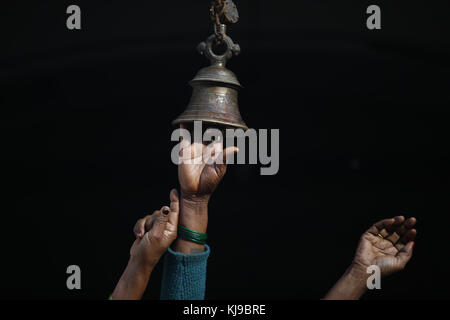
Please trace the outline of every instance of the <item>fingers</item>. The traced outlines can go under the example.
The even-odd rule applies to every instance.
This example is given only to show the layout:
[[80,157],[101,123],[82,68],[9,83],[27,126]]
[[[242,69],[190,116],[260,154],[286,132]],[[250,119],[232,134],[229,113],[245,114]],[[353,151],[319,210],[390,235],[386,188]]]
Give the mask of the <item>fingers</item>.
[[405,216],[395,216],[397,217],[382,220],[374,224],[368,231],[374,235],[381,235],[384,239],[390,241],[400,251],[408,242],[413,241],[418,232],[413,228],[417,221],[414,217],[405,220]]
[[[154,211],[154,213],[146,219],[145,224],[145,229],[144,233],[149,231],[151,229],[157,214],[158,214],[159,211]],[[142,237],[144,236],[143,234]]]
[[212,156],[209,158],[207,164],[211,165],[214,164],[222,165],[226,165],[229,161],[235,154],[239,152],[238,148],[233,146],[227,147],[224,151],[221,143],[216,143],[215,149]]
[[380,233],[385,239],[389,241],[393,244],[397,243],[401,236],[396,231],[404,222],[406,217],[402,216],[397,216],[393,218],[395,220],[393,224],[391,225],[386,229],[381,230]]
[[150,230],[151,226],[153,223],[155,217],[155,213],[158,211],[154,211],[154,213],[143,218],[138,220],[135,225],[133,229],[134,233],[137,238],[142,238],[147,231]]
[[[384,229],[386,230],[394,224],[395,220],[394,218],[389,218],[391,219],[385,219],[378,222],[368,229],[368,232],[372,233],[374,235],[378,235]],[[383,238],[386,236],[382,234]]]
[[223,150],[223,144],[220,142],[214,141],[206,146],[203,157],[203,159],[207,165],[213,165],[218,159],[221,155]]
[[410,217],[412,218],[407,219],[403,224],[398,227],[395,231],[396,232],[401,236],[405,235],[409,230],[413,228],[417,221],[414,217]]
[[178,193],[176,189],[172,189],[170,193],[170,207],[164,206],[159,210],[154,211],[152,215],[148,215],[145,217],[137,221],[133,229],[135,236],[140,239],[144,238],[145,233],[151,230],[155,233],[159,235],[163,233],[166,227],[168,222],[172,225],[171,229],[176,229],[178,224],[179,208],[179,197]]
[[401,269],[403,269],[409,261],[411,259],[413,252],[414,242],[412,241],[405,246],[397,253],[397,258]]
[[179,210],[179,198],[177,190],[172,189],[170,193],[170,207],[164,206],[161,209],[155,216],[155,220],[151,229],[146,235],[148,241],[156,246],[157,250],[161,250],[161,253],[165,252],[172,242],[176,239],[177,233]]
[[237,147],[231,146],[232,147],[228,147],[223,151],[222,156],[223,154],[223,160],[225,164],[229,161],[226,161],[229,159],[239,152],[239,149]]
[[[203,150],[199,144],[194,141],[192,144],[191,140],[190,133],[186,124],[182,123],[181,125],[180,123],[180,130],[181,128],[183,135],[182,133],[180,136],[180,150],[179,155],[180,159],[179,159],[181,163],[189,163],[194,160],[198,161],[199,160],[194,158],[200,158],[202,154],[201,150]],[[183,133],[187,135],[186,139],[184,139]]]
[[144,233],[145,227],[145,218],[142,218],[137,221],[134,227],[133,231],[137,239],[138,238],[142,238],[142,236],[145,232]]
[[394,230],[394,234],[396,234],[397,241],[393,242],[397,249],[400,250],[409,242],[414,240],[417,234],[417,230],[413,229],[417,221],[414,217],[412,217],[408,219]]
[[[181,146],[180,150],[184,149],[185,148],[190,145],[190,139],[184,139],[183,134],[181,134],[180,137],[180,142],[181,142],[180,146]],[[186,124],[182,123],[181,122],[180,127],[181,131],[186,130],[187,130],[187,128]]]
[[157,238],[161,238],[163,235],[167,225],[169,218],[168,216],[170,212],[170,208],[166,206],[163,206],[160,211],[158,211],[155,215],[155,219],[152,227],[149,233],[151,233],[151,236]]
[[391,233],[393,232],[400,226],[405,222],[405,217],[403,216],[397,216],[392,219],[394,219],[394,223],[390,226],[387,229],[387,231]]
[[201,164],[205,156],[203,155],[205,147],[203,144],[199,143],[195,143],[195,141],[192,145],[190,142],[181,142],[180,157],[180,161],[181,163],[190,164]]
[[168,215],[168,220],[173,226],[177,226],[178,224],[179,210],[179,197],[178,193],[176,189],[172,189],[170,193],[170,211]]
[[417,233],[416,229],[411,229],[405,234],[404,234],[400,240],[401,245],[402,244],[406,244],[413,241],[415,238],[417,234]]
[[169,196],[170,200],[170,210],[173,211],[179,211],[179,197],[178,192],[176,189],[172,189]]

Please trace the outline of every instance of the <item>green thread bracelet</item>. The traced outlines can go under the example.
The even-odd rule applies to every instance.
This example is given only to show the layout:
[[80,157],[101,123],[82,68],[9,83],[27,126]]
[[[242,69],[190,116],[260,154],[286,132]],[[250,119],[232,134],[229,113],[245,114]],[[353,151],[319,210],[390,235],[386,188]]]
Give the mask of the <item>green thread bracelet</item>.
[[178,236],[184,240],[192,242],[203,245],[206,244],[207,236],[207,234],[205,233],[196,232],[196,231],[189,229],[179,224],[178,229]]

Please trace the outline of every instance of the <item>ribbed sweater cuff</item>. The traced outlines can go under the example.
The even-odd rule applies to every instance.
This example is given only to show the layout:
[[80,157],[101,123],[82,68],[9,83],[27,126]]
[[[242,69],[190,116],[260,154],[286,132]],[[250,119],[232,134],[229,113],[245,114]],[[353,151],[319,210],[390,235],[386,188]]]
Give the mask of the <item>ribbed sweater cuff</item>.
[[208,245],[205,245],[205,251],[201,253],[189,255],[174,251],[169,247],[164,259],[163,275],[162,279],[161,296],[161,300],[203,300],[205,293],[207,260],[210,253],[210,249]]

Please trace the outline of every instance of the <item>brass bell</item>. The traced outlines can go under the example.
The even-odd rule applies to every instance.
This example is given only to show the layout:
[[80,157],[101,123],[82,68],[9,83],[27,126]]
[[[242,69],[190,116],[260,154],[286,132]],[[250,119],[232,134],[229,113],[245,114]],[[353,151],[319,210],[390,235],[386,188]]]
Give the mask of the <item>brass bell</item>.
[[189,83],[193,88],[192,96],[186,110],[176,119],[171,123],[175,126],[184,123],[189,123],[195,121],[202,121],[228,127],[242,128],[247,131],[248,127],[243,120],[239,111],[238,100],[238,90],[242,87],[234,73],[225,67],[227,60],[240,53],[240,48],[238,44],[234,44],[232,39],[224,33],[226,26],[222,24],[221,27],[222,40],[226,47],[226,51],[222,55],[218,55],[213,52],[213,46],[217,41],[217,37],[214,33],[205,41],[199,44],[197,48],[200,53],[210,60],[211,64],[209,67],[202,68]]

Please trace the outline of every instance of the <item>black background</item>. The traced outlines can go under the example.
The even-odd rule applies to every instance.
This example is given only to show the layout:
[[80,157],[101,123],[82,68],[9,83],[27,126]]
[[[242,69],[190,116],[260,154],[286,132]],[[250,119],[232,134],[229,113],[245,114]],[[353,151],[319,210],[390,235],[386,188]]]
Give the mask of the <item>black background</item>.
[[[243,52],[228,64],[245,88],[240,94],[240,111],[251,128],[280,129],[280,172],[274,176],[261,176],[257,165],[232,165],[210,202],[209,243],[212,249],[208,267],[207,298],[268,298],[319,299],[349,266],[360,235],[376,220],[401,214],[418,218],[418,235],[413,258],[404,271],[382,281],[382,290],[366,294],[366,299],[448,298],[448,228],[449,156],[448,145],[450,50],[448,1],[273,1],[236,1],[242,20],[228,30]],[[209,1],[66,1],[2,2],[0,13],[0,110],[2,174],[1,273],[0,298],[107,298],[127,263],[129,248],[133,240],[132,227],[137,219],[167,203],[169,190],[177,185],[177,169],[171,162],[170,122],[184,110],[192,90],[187,84],[199,68],[208,64],[194,48],[212,32],[209,22]],[[72,3],[82,7],[82,31],[69,31],[66,27],[66,7]],[[369,31],[366,27],[366,7],[377,3],[382,9],[382,30]],[[66,287],[66,268],[73,263],[82,269],[82,291],[69,291]],[[145,298],[159,298],[161,264],[153,273]]]

